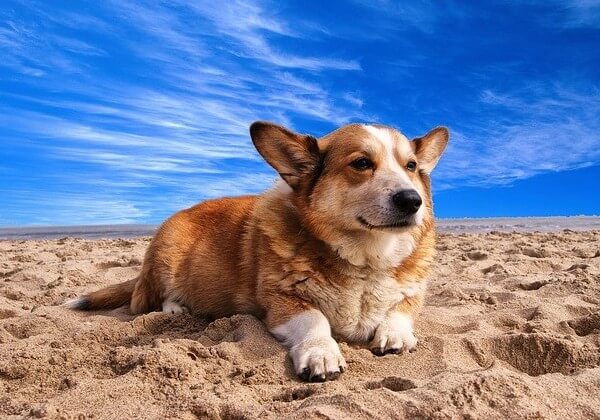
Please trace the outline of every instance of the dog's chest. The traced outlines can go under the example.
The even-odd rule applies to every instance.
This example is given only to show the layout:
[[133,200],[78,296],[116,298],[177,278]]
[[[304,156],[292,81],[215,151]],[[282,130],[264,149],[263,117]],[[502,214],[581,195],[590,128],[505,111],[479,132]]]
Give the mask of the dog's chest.
[[334,335],[352,341],[364,341],[369,340],[390,309],[403,301],[405,297],[414,296],[421,292],[421,283],[405,283],[401,284],[389,273],[376,272],[367,274],[359,273],[345,277],[342,281],[337,282],[309,280],[302,285],[302,294],[306,295],[323,313],[329,321]]

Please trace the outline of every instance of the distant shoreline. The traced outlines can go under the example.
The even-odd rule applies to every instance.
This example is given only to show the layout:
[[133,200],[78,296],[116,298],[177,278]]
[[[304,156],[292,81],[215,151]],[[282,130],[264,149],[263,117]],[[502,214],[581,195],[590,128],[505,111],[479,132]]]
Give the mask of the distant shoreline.
[[[558,217],[503,217],[438,219],[437,224],[439,233],[471,233],[495,231],[521,231],[526,232],[539,231],[546,232],[567,229],[579,231],[600,230],[600,216],[560,216]],[[147,236],[152,236],[158,225],[126,224],[128,225],[98,225],[76,226],[42,226],[20,227],[0,227],[0,239],[6,240],[47,239],[57,239],[65,237],[75,237],[85,239],[120,238],[131,238]]]

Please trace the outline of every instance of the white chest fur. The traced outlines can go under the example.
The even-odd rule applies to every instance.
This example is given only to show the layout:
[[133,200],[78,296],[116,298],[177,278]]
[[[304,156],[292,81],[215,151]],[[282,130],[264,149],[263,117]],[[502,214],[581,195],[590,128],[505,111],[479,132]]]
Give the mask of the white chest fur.
[[299,286],[300,292],[311,300],[323,313],[331,325],[334,335],[351,341],[364,341],[369,340],[390,309],[401,302],[407,297],[411,297],[423,292],[425,285],[423,281],[418,281],[401,284],[388,273],[377,272],[349,277],[343,284],[336,284],[329,282],[318,282],[310,279]]
[[382,269],[396,266],[413,252],[415,245],[414,239],[408,232],[402,233],[372,232],[364,232],[359,236],[353,236],[341,238],[333,243],[331,245],[338,255],[350,263],[356,266],[363,266],[368,265]]

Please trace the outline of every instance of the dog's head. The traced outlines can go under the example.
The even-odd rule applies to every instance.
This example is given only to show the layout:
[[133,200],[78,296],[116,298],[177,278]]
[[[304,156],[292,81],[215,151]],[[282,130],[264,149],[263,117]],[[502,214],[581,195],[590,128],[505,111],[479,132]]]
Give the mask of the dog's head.
[[361,231],[403,232],[419,226],[428,218],[432,218],[431,205],[430,174],[437,163],[448,142],[448,130],[443,127],[435,128],[423,136],[410,141],[399,131],[386,126],[354,124],[341,127],[318,140],[311,136],[297,134],[277,125],[264,122],[255,122],[250,129],[252,139],[258,151],[293,190],[293,200],[308,225],[323,239],[332,231],[340,232]]

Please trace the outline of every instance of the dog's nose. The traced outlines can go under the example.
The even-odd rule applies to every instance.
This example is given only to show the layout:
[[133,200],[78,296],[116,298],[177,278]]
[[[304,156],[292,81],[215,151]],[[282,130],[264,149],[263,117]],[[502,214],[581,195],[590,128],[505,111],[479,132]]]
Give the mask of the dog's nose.
[[420,196],[417,191],[413,190],[402,190],[392,195],[392,200],[397,209],[404,213],[411,214],[416,213],[422,204],[422,200]]

